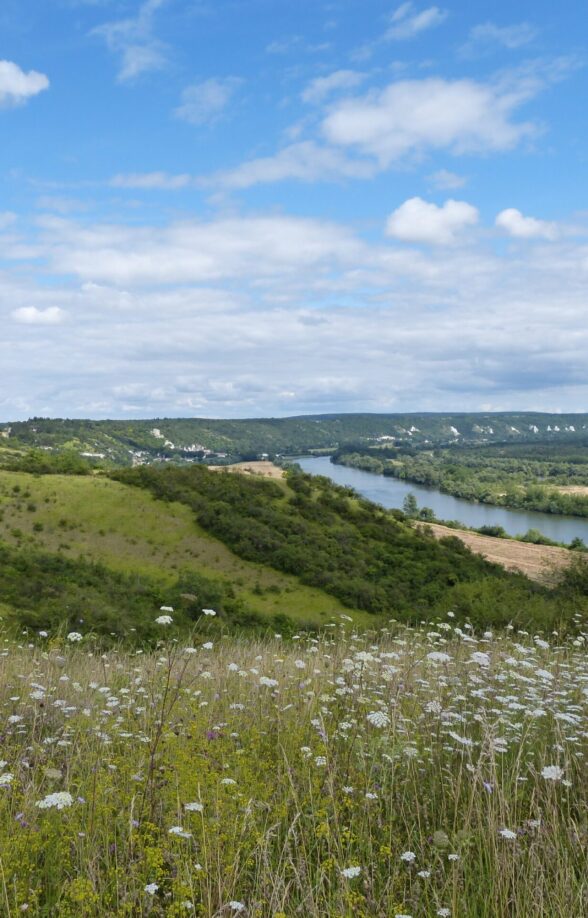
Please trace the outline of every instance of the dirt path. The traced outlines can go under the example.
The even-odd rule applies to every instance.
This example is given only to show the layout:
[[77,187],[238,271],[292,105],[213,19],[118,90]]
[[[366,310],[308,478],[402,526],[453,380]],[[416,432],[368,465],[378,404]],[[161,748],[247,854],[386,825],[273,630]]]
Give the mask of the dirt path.
[[572,553],[563,548],[539,545],[512,540],[486,536],[463,530],[454,529],[436,524],[426,524],[431,528],[437,538],[456,536],[473,551],[482,555],[490,561],[501,565],[507,569],[520,571],[532,579],[544,582],[552,580],[555,572],[570,563]]

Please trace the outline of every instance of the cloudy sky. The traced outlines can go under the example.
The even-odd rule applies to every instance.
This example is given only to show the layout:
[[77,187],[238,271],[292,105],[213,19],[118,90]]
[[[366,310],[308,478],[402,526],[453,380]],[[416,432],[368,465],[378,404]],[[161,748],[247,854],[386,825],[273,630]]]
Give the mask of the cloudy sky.
[[284,415],[307,412],[505,409],[588,410],[588,119],[588,16],[584,0],[519,0],[390,3],[375,0],[1,0],[0,19],[0,422],[34,415],[111,417]]

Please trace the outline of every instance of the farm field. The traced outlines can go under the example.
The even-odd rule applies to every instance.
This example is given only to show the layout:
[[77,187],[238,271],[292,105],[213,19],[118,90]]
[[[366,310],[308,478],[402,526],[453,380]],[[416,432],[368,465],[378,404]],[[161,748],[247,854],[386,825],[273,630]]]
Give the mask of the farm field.
[[0,792],[0,842],[2,853],[2,914],[66,918],[190,915],[254,918],[378,918],[582,916],[588,908],[586,885],[588,788],[586,779],[588,670],[583,623],[572,641],[542,634],[477,632],[456,626],[450,616],[419,630],[392,625],[384,632],[349,633],[346,618],[322,637],[300,635],[292,642],[177,637],[173,608],[164,615],[153,609],[163,642],[155,652],[138,654],[115,647],[105,652],[85,633],[29,635],[25,647],[6,640],[0,663],[0,701],[4,713]]
[[284,477],[284,470],[272,462],[266,461],[253,461],[249,462],[242,462],[224,466],[208,466],[209,471],[222,471],[264,477],[278,480]]
[[499,564],[508,570],[520,571],[528,577],[539,582],[549,583],[554,581],[560,571],[570,564],[573,557],[569,550],[559,547],[540,545],[509,539],[490,537],[466,530],[460,530],[434,523],[428,523],[430,528],[437,538],[455,536],[476,553],[481,555],[490,561]]

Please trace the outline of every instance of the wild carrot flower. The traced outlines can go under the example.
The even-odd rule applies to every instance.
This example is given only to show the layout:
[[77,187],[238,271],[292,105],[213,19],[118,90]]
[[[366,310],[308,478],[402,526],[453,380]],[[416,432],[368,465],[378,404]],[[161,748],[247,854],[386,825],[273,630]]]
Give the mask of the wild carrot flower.
[[42,800],[35,803],[35,806],[40,809],[46,809],[55,808],[59,810],[70,807],[73,802],[73,798],[71,794],[67,792],[57,792],[45,796]]
[[549,765],[551,766],[546,766],[541,770],[541,775],[544,779],[549,780],[556,782],[561,780],[563,778],[564,772],[560,766],[556,765]]

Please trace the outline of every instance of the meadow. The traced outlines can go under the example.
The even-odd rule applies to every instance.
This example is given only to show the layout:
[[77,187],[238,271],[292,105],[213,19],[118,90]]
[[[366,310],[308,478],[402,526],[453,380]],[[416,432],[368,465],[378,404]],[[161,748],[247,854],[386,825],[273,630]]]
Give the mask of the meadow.
[[177,629],[174,608],[153,608],[152,621],[161,634],[160,645],[150,651],[102,645],[88,631],[21,634],[18,642],[6,635],[0,658],[0,701],[3,719],[0,782],[0,912],[7,916],[204,916],[382,918],[537,916],[577,918],[587,913],[588,783],[586,779],[588,676],[585,624],[576,618],[574,636],[515,631],[477,632],[451,615],[412,629],[392,621],[385,630],[355,633],[346,614],[320,635],[236,639],[216,633],[214,609],[204,609],[190,638]]

